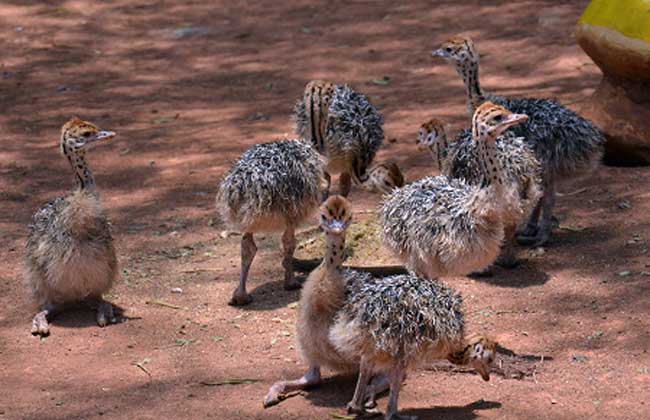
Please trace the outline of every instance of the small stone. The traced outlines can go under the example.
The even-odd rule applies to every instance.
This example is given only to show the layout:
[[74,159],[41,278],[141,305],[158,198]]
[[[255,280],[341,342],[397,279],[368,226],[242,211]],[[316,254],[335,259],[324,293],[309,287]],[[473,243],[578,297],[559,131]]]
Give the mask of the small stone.
[[174,293],[179,294],[183,293],[183,292],[182,288],[176,287],[171,289],[171,293]]

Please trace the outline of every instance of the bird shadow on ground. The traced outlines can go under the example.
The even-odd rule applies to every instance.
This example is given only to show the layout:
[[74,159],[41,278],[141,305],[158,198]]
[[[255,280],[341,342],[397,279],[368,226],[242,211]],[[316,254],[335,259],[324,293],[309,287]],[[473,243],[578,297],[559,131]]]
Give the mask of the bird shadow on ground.
[[500,402],[490,401],[480,399],[464,406],[452,406],[425,408],[406,410],[399,414],[416,416],[420,420],[437,420],[446,419],[463,420],[474,419],[478,417],[475,411],[480,410],[484,410],[499,409],[502,405]]
[[533,262],[521,259],[518,267],[511,269],[504,269],[493,266],[490,270],[490,275],[478,274],[472,274],[468,276],[473,280],[500,287],[517,288],[523,288],[542,285],[549,281],[549,274],[538,269]]
[[[57,315],[50,320],[50,324],[55,327],[72,328],[78,328],[97,327],[97,322],[96,318],[97,310],[97,302],[82,302],[67,306]],[[118,305],[112,304],[116,320],[115,324],[119,324],[128,321],[142,319],[139,317],[130,317],[125,315],[125,310]]]
[[[241,309],[256,311],[265,311],[285,307],[291,303],[299,301],[300,295],[300,289],[292,290],[284,290],[284,281],[268,281],[250,290],[249,293],[253,298],[253,302]],[[304,283],[306,276],[296,275],[296,279]]]
[[324,378],[322,384],[317,387],[310,389],[309,393],[305,395],[305,398],[315,405],[323,407],[334,407],[338,408],[346,406],[354,392],[358,375],[354,374],[343,374]]

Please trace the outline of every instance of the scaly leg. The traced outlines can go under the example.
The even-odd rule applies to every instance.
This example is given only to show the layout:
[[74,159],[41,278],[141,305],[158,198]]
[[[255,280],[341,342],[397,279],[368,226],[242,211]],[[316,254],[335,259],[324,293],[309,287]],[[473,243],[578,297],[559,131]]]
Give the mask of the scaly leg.
[[536,247],[546,244],[550,238],[554,224],[553,209],[555,205],[555,181],[553,173],[549,171],[548,172],[544,179],[544,192],[543,196],[535,210],[538,214],[541,210],[541,219],[534,236],[520,236],[518,239],[519,243]]
[[284,286],[285,290],[293,290],[301,288],[302,284],[294,278],[293,259],[293,255],[296,247],[295,232],[295,227],[288,223],[282,236],[282,240],[284,255],[282,264],[285,271],[284,278]]
[[392,368],[389,377],[390,385],[390,391],[386,414],[386,420],[417,420],[417,416],[402,416],[398,415],[398,401],[399,393],[404,375],[404,367],[399,365]]
[[529,243],[528,238],[534,237],[536,235],[538,228],[538,220],[540,216],[543,198],[544,197],[540,198],[532,211],[526,226],[524,229],[517,232],[517,240],[520,244],[525,245]]
[[285,394],[292,391],[305,389],[312,386],[315,386],[321,383],[321,378],[320,367],[316,365],[310,365],[310,366],[306,374],[298,380],[280,381],[273,384],[264,398],[263,403],[264,409],[277,404],[282,401]]
[[36,335],[45,336],[49,335],[49,321],[55,316],[63,310],[62,306],[51,303],[46,303],[44,306],[42,311],[37,313],[34,317],[32,325],[31,334]]
[[537,240],[534,246],[541,246],[547,243],[551,236],[554,225],[555,224],[553,214],[553,210],[555,206],[555,180],[553,174],[550,174],[548,182],[545,186],[544,200],[542,206],[542,217],[537,236]]
[[351,176],[348,172],[344,172],[340,174],[339,180],[340,190],[340,194],[345,197],[347,197],[348,196],[351,189],[352,179],[351,181]]
[[109,324],[118,322],[114,314],[114,309],[111,303],[107,302],[100,298],[98,298],[99,304],[97,311],[97,323],[100,327],[104,327]]
[[348,414],[355,414],[362,415],[367,413],[364,404],[366,396],[366,389],[372,373],[369,365],[364,357],[362,357],[360,363],[358,378],[353,398],[347,405],[347,410]]
[[495,262],[495,264],[501,267],[506,268],[512,268],[516,267],[520,263],[517,259],[514,250],[514,246],[516,225],[505,226],[504,238],[504,242],[499,256]]
[[331,176],[328,172],[324,172],[323,174],[325,181],[325,188],[322,193],[322,201],[324,202],[329,197],[331,184]]
[[365,406],[367,408],[373,408],[377,406],[376,400],[378,395],[390,389],[390,385],[389,378],[385,373],[381,373],[374,376],[371,380],[366,391],[366,395],[365,397],[366,401]]
[[252,302],[252,297],[246,291],[246,283],[250,268],[251,265],[257,250],[256,244],[255,244],[252,233],[248,232],[242,236],[241,245],[241,265],[240,282],[238,286],[235,290],[231,299],[228,304],[232,306],[241,306],[246,305]]

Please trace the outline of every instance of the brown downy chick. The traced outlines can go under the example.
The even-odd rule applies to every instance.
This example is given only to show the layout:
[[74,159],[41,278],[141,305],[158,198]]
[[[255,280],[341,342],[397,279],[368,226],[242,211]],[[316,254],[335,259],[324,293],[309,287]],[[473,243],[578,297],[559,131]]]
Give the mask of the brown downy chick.
[[367,181],[360,186],[367,190],[382,193],[389,193],[396,188],[400,188],[404,186],[405,182],[404,176],[399,167],[395,162],[389,161],[388,162],[378,163],[369,169],[369,176]]
[[320,226],[326,237],[326,252],[321,264],[311,272],[303,286],[301,293],[297,326],[297,338],[299,351],[303,359],[309,366],[307,372],[301,379],[275,382],[264,399],[264,406],[269,407],[280,402],[284,393],[313,386],[321,383],[321,367],[326,367],[341,372],[355,371],[357,367],[356,361],[343,358],[332,345],[329,339],[329,333],[337,313],[345,302],[345,288],[348,277],[357,274],[350,270],[341,270],[342,263],[345,258],[344,251],[346,230],[352,220],[351,204],[343,196],[335,195],[330,197],[320,206]]
[[102,299],[102,295],[110,290],[118,276],[117,261],[109,223],[100,202],[94,179],[84,155],[90,146],[114,137],[114,132],[100,130],[93,124],[74,118],[62,126],[60,144],[63,155],[68,159],[77,183],[77,188],[67,196],[58,198],[47,204],[33,215],[27,245],[25,264],[25,278],[41,310],[33,319],[32,334],[49,335],[49,320],[64,308],[65,304],[78,302],[88,298],[98,301],[97,322],[101,327],[115,321],[112,305]]

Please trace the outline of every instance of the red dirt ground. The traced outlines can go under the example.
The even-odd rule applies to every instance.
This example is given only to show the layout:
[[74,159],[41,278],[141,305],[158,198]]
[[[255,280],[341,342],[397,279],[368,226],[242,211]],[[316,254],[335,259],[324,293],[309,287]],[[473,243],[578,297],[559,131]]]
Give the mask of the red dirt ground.
[[[551,96],[577,110],[599,81],[599,71],[574,43],[573,25],[588,1],[327,1],[302,0],[287,2],[115,0],[106,2],[5,0],[1,4],[0,155],[0,286],[0,419],[136,419],[183,418],[258,419],[331,418],[331,413],[342,414],[354,388],[354,378],[328,375],[326,385],[263,411],[261,400],[272,381],[300,376],[305,368],[295,353],[293,325],[299,293],[281,290],[282,272],[277,237],[262,240],[249,283],[255,302],[244,309],[226,306],[238,275],[238,237],[221,238],[223,228],[212,210],[218,179],[242,151],[256,143],[291,135],[290,108],[308,80],[321,77],[349,83],[382,107],[388,140],[377,159],[396,158],[411,180],[428,173],[429,156],[418,153],[413,142],[418,125],[432,114],[447,119],[455,130],[466,121],[462,86],[451,68],[430,58],[429,50],[459,31],[474,37],[483,56],[483,84],[501,94]],[[650,241],[648,168],[603,167],[590,179],[561,189],[557,211],[562,227],[545,250],[520,249],[523,266],[485,279],[454,278],[446,280],[463,294],[471,330],[491,332],[502,344],[502,367],[487,384],[473,374],[443,365],[411,374],[402,392],[401,410],[424,419],[648,418],[650,388],[649,247]],[[124,310],[125,322],[102,329],[95,327],[93,313],[84,308],[64,314],[53,323],[51,337],[41,340],[28,334],[34,306],[22,283],[21,266],[29,217],[38,206],[69,189],[72,178],[57,145],[59,126],[74,114],[120,133],[114,141],[93,151],[90,160],[115,232],[122,270],[121,281],[108,298]],[[357,211],[375,209],[380,197],[353,190],[351,197]],[[256,383],[207,387],[200,382],[255,378]],[[370,82],[385,76],[391,78],[386,86]],[[154,300],[177,305],[179,309],[148,303]]]

